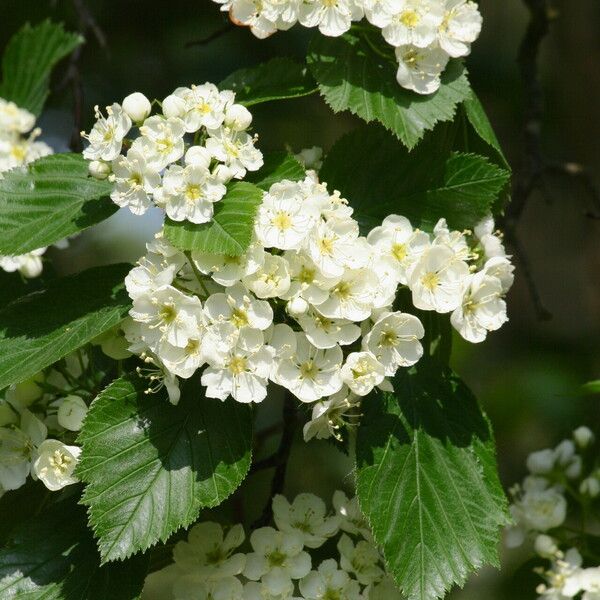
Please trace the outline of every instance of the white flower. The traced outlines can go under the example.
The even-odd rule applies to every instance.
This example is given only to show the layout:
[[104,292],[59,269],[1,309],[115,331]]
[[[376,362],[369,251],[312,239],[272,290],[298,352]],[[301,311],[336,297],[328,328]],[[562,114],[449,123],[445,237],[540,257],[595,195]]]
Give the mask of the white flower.
[[265,253],[264,262],[255,272],[243,278],[243,284],[255,294],[259,298],[271,298],[283,296],[289,290],[290,284],[290,276],[287,261],[284,257]]
[[470,44],[474,42],[479,36],[482,26],[482,17],[479,11],[476,3],[469,0],[445,0],[445,13],[443,21],[439,27],[438,38],[441,48],[453,57],[457,57],[466,56],[470,51]]
[[360,587],[357,581],[351,579],[346,571],[339,570],[335,559],[327,559],[320,564],[317,571],[311,571],[307,576],[300,580],[299,586],[303,597],[309,600],[328,600],[331,598],[342,598],[345,600],[362,600],[363,597],[360,592]]
[[224,122],[225,126],[237,131],[241,131],[246,129],[252,124],[252,114],[246,107],[240,104],[231,104],[226,110]]
[[257,171],[263,164],[263,155],[254,145],[258,137],[253,137],[243,131],[237,131],[227,127],[223,127],[218,129],[209,131],[209,137],[206,142],[206,147],[216,159],[222,162],[230,168],[235,178],[240,179],[244,177],[247,171]]
[[35,116],[28,111],[19,107],[13,102],[0,98],[0,131],[12,132],[24,134],[31,130],[35,124]]
[[223,95],[214,84],[208,82],[202,85],[176,89],[173,95],[182,99],[185,103],[185,111],[183,115],[179,114],[185,124],[185,131],[192,133],[198,131],[201,127],[205,127],[209,129],[217,129],[223,124],[225,117],[225,111],[228,103],[232,101],[233,97],[232,93]]
[[166,341],[174,346],[185,347],[191,339],[196,339],[202,317],[202,306],[200,300],[194,296],[189,296],[170,286],[166,286],[156,290],[150,295],[144,295],[135,299],[130,314],[135,320],[143,324],[142,337],[151,347],[162,341]]
[[292,532],[300,535],[305,546],[309,548],[317,548],[323,545],[327,540],[338,532],[338,517],[327,516],[326,505],[321,499],[312,494],[304,493],[297,495],[291,505],[283,495],[276,495],[273,499],[272,504],[274,520],[279,530],[285,533]]
[[594,434],[587,426],[581,426],[573,431],[573,437],[577,445],[581,448],[586,448],[594,442],[595,438]]
[[385,376],[385,371],[384,367],[371,352],[354,352],[349,354],[340,372],[342,381],[347,385],[350,390],[360,396],[366,396],[377,386],[382,383]]
[[246,578],[253,581],[257,581],[266,575],[273,573],[284,579],[300,579],[308,574],[311,568],[311,559],[308,553],[304,552],[302,538],[298,533],[278,531],[270,527],[262,527],[254,531],[249,538],[253,551],[247,555],[246,566],[243,573]]
[[282,359],[277,367],[273,377],[275,382],[290,390],[293,394],[303,402],[313,402],[325,396],[329,396],[340,390],[342,386],[340,371],[343,358],[343,352],[339,346],[324,350],[318,349],[311,345],[304,334],[296,333],[296,354],[291,358]]
[[130,297],[134,300],[144,295],[150,295],[159,288],[171,285],[177,272],[183,265],[184,261],[183,257],[179,253],[168,259],[157,253],[150,252],[138,261],[138,266],[134,267],[128,274],[125,279],[126,288]]
[[307,239],[306,248],[311,258],[322,274],[328,277],[338,277],[342,275],[345,269],[352,263],[355,252],[354,245],[358,237],[358,227],[355,221],[341,221],[330,223],[321,222],[313,229]]
[[235,24],[249,26],[253,34],[260,39],[264,39],[276,32],[277,28],[275,23],[267,17],[264,10],[265,4],[262,0],[232,0],[230,14],[232,20]]
[[177,579],[173,587],[173,596],[174,600],[244,600],[243,595],[243,587],[240,581],[234,577],[226,577],[222,579],[214,580],[206,580],[202,575],[195,573],[191,573],[183,576]]
[[307,169],[312,169],[317,171],[322,167],[323,148],[314,145],[313,147],[300,150],[301,151],[293,156]]
[[352,424],[354,419],[358,416],[352,409],[358,407],[360,402],[360,397],[352,393],[345,386],[331,396],[314,404],[312,410],[311,420],[306,423],[303,429],[304,440],[308,441],[313,438],[322,439],[326,439],[330,437],[340,438],[339,429],[348,424]]
[[326,317],[337,318],[343,318],[353,321],[361,321],[369,317],[373,308],[374,294],[378,281],[376,275],[367,269],[347,269],[343,274],[337,284],[330,290],[328,299],[317,307],[318,311]]
[[326,349],[335,347],[337,345],[349,345],[355,341],[360,337],[361,331],[359,326],[346,319],[334,319],[323,316],[317,310],[311,309],[306,314],[298,316],[296,318],[311,344],[320,349]]
[[122,106],[124,111],[134,123],[139,123],[145,120],[149,115],[151,111],[151,103],[145,95],[139,92],[135,92],[127,96],[123,101]]
[[123,140],[129,131],[132,125],[131,119],[124,111],[121,106],[116,103],[106,108],[107,115],[106,119],[101,113],[98,106],[95,107],[95,114],[97,121],[88,135],[82,132],[82,136],[89,141],[89,145],[83,152],[84,159],[93,160],[98,160],[111,161],[117,158],[121,151]]
[[259,330],[246,328],[238,332],[238,338],[235,346],[225,353],[212,353],[208,360],[210,366],[205,369],[201,379],[201,384],[207,387],[206,396],[212,398],[224,400],[230,395],[237,401],[242,403],[261,402],[266,396],[267,392],[266,388],[273,364],[274,350],[269,346],[264,345],[264,336]]
[[447,246],[432,246],[422,254],[420,258],[410,271],[408,279],[408,284],[412,292],[413,304],[418,308],[424,310],[434,310],[440,313],[451,312],[461,304],[465,288],[468,282],[469,270],[467,263],[456,258],[455,253]]
[[357,498],[348,499],[345,493],[338,490],[333,494],[333,505],[337,513],[340,517],[340,529],[351,535],[360,535],[367,540],[371,539],[371,533],[367,523],[359,507]]
[[90,176],[100,180],[104,180],[108,178],[112,171],[110,165],[104,161],[98,160],[93,160],[89,162],[88,169]]
[[88,407],[84,400],[79,396],[73,395],[68,395],[62,400],[57,413],[57,417],[59,425],[64,428],[71,431],[80,431],[82,427],[84,419],[88,411]]
[[264,263],[266,254],[259,244],[252,243],[248,248],[245,254],[240,256],[235,256],[208,254],[198,251],[192,251],[192,258],[197,268],[204,274],[211,274],[213,280],[217,283],[225,287],[229,287],[239,282],[244,277],[254,274]]
[[265,330],[270,326],[273,320],[273,309],[267,301],[256,299],[242,284],[237,284],[228,288],[226,292],[213,294],[205,301],[205,314],[212,323],[230,322],[238,329],[247,327]]
[[0,173],[28,164],[44,156],[52,154],[52,149],[44,142],[35,141],[40,134],[42,130],[35,128],[27,139],[16,133],[11,133],[3,132],[0,128]]
[[488,332],[497,330],[508,320],[506,304],[502,297],[502,284],[498,278],[486,276],[484,272],[471,276],[461,304],[451,315],[451,322],[464,339],[473,343],[482,342],[486,337]]
[[57,440],[49,439],[43,442],[39,447],[37,453],[37,457],[33,464],[33,470],[36,476],[43,482],[46,487],[52,491],[56,491],[79,481],[73,474],[81,452],[81,448],[74,446],[68,446]]
[[377,548],[372,544],[364,540],[358,541],[355,545],[351,538],[345,534],[340,537],[337,547],[340,554],[340,565],[342,569],[349,573],[354,574],[357,580],[364,585],[370,585],[379,581],[383,578],[384,572],[379,564],[381,559]]
[[425,48],[419,48],[409,45],[397,47],[395,51],[398,62],[398,68],[396,78],[399,84],[403,87],[425,95],[431,94],[437,91],[441,84],[441,74],[444,70],[448,62],[448,54],[438,47],[432,46]]
[[488,276],[497,278],[501,284],[503,294],[506,294],[512,286],[514,281],[514,267],[508,258],[500,256],[488,259],[481,270]]
[[274,184],[264,196],[255,221],[255,230],[257,238],[265,247],[273,247],[286,250],[299,249],[312,228],[315,224],[318,217],[315,207],[305,201],[302,186],[295,182],[283,181]]
[[209,222],[213,218],[214,209],[213,204],[222,199],[226,192],[226,187],[217,181],[207,168],[197,165],[189,165],[185,167],[178,165],[170,165],[164,174],[162,187],[155,196],[157,204],[164,208],[169,218],[175,221],[182,221],[186,220],[198,224]]
[[148,163],[160,171],[183,156],[184,152],[184,142],[183,137],[185,133],[183,121],[177,118],[166,118],[156,115],[148,118],[140,128],[141,136],[134,141],[132,148],[145,156]]
[[382,8],[374,22],[377,26],[381,27],[383,36],[387,42],[393,46],[403,46],[410,45],[420,48],[425,48],[433,44],[437,37],[438,29],[444,20],[444,10],[439,0],[387,0],[383,3]]
[[506,252],[499,232],[495,232],[495,223],[492,215],[489,215],[483,218],[474,228],[474,233],[484,253],[484,258],[488,259],[501,257],[506,258]]
[[41,257],[45,252],[46,247],[37,249],[25,254],[17,256],[0,256],[0,268],[7,272],[13,272],[17,271],[27,278],[33,278],[39,276],[43,269],[43,265]]
[[371,329],[363,338],[363,348],[369,350],[384,367],[386,376],[393,376],[399,367],[406,367],[414,365],[423,356],[423,348],[419,340],[424,337],[424,329],[419,319],[415,316],[400,312],[385,312],[380,316]]
[[434,236],[433,245],[445,245],[454,251],[456,257],[466,261],[470,259],[471,255],[470,249],[466,238],[464,232],[449,229],[445,218],[440,218],[434,227]]
[[363,12],[358,3],[353,0],[303,0],[300,5],[299,22],[306,27],[318,27],[320,32],[324,35],[335,37],[341,35],[350,29],[352,21],[357,21],[362,18]]
[[190,530],[187,540],[178,542],[173,551],[173,558],[175,562],[182,570],[190,572],[209,580],[240,575],[245,565],[245,554],[234,551],[244,542],[245,534],[242,525],[235,525],[225,532],[220,524],[208,521],[197,524]]
[[197,337],[189,339],[185,347],[176,346],[166,342],[162,342],[156,350],[160,358],[170,373],[186,379],[192,376],[196,370],[206,362],[203,342],[207,339],[203,335],[202,327],[199,326]]
[[511,506],[511,512],[516,523],[523,529],[544,532],[559,526],[565,521],[567,512],[567,503],[565,497],[558,488],[547,486],[547,482],[539,478],[529,477],[525,479],[522,496]]
[[555,464],[555,458],[556,458],[554,450],[550,449],[543,450],[531,453],[527,458],[526,463],[529,472],[535,475],[542,475],[550,473],[553,469]]
[[118,156],[112,163],[112,170],[111,181],[114,180],[115,186],[111,194],[111,198],[119,207],[128,207],[133,214],[142,215],[153,205],[151,196],[159,187],[161,183],[161,177],[153,165],[148,164],[143,153],[132,148],[126,156]]

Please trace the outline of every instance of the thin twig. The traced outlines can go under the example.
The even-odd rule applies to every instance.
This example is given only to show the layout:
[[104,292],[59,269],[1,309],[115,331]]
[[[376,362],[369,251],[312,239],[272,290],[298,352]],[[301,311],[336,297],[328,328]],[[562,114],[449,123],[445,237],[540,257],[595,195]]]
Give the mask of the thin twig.
[[283,428],[279,446],[277,452],[263,461],[258,462],[253,469],[254,472],[260,464],[260,469],[265,468],[275,467],[275,469],[271,483],[271,488],[269,498],[261,516],[257,520],[252,527],[254,529],[268,525],[272,519],[272,500],[274,496],[281,493],[284,487],[287,465],[289,459],[297,425],[296,405],[291,394],[286,393],[283,410]]
[[201,46],[206,45],[219,38],[231,31],[232,31],[234,27],[233,23],[229,22],[221,28],[217,30],[211,34],[205,37],[200,39],[187,42],[184,46],[186,49],[197,46]]

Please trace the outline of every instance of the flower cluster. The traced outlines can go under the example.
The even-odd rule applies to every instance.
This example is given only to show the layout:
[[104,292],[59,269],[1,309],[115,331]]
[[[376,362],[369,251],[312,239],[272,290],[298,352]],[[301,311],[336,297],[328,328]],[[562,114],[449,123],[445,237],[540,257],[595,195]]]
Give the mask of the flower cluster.
[[[262,527],[253,531],[247,540],[243,526],[239,524],[224,528],[216,522],[202,522],[191,528],[187,541],[178,541],[173,552],[174,564],[148,576],[142,597],[146,600],[280,600],[326,600],[336,598],[347,600],[400,600],[400,595],[385,572],[382,558],[373,541],[355,498],[350,500],[339,490],[333,497],[334,512],[328,512],[324,500],[310,494],[299,494],[292,503],[280,495],[274,497],[272,504],[275,527]],[[337,541],[333,557],[323,559],[323,546],[329,540]],[[317,564],[314,554],[320,557]]]
[[563,440],[557,447],[531,453],[527,460],[529,474],[522,483],[511,490],[514,498],[511,511],[515,524],[507,533],[506,544],[512,547],[521,545],[527,536],[533,539],[536,555],[550,562],[549,568],[535,569],[546,581],[537,588],[540,600],[548,599],[559,600],[578,597],[584,600],[600,600],[600,566],[583,567],[582,552],[586,557],[585,528],[579,532],[566,525],[572,512],[580,511],[588,517],[595,513],[595,503],[600,496],[600,469],[597,463],[597,455],[594,436],[589,428],[582,426],[574,431],[572,439]]
[[[56,491],[77,481],[73,475],[81,450],[74,442],[77,433],[81,428],[91,400],[102,375],[93,366],[86,351],[80,350],[26,381],[11,386],[4,391],[4,396],[0,398],[0,496],[6,491],[18,489],[25,484],[29,476],[41,480],[48,489]],[[110,354],[110,349],[103,338],[97,342]]]
[[[245,107],[235,103],[235,94],[230,91],[220,91],[213,83],[178,89],[161,102],[161,114],[151,115],[153,104],[139,91],[128,96],[121,105],[116,103],[106,108],[106,116],[96,107],[96,122],[89,134],[81,133],[90,142],[83,154],[90,162],[90,173],[97,178],[108,178],[115,183],[111,198],[119,207],[127,207],[136,215],[144,214],[153,204],[163,208],[171,220],[178,221],[186,220],[198,224],[210,221],[213,215],[213,204],[222,199],[226,192],[226,184],[233,179],[242,179],[247,172],[259,169],[263,163],[262,153],[255,148],[256,137],[247,133],[253,117]],[[127,137],[133,130],[138,132],[135,138]]]
[[[35,128],[35,116],[28,111],[19,107],[14,103],[0,98],[0,180],[2,177],[2,173],[28,164],[44,156],[51,154],[53,150],[45,143],[36,139],[42,134],[40,128]],[[40,275],[42,268],[42,256],[47,248],[41,248],[25,254],[17,256],[0,256],[0,269],[9,272],[19,272],[25,277],[31,278]]]
[[238,25],[248,26],[257,38],[266,38],[278,30],[287,30],[298,22],[305,27],[318,27],[322,34],[334,37],[339,36],[349,30],[353,21],[359,21],[365,17],[373,25],[380,29],[386,42],[393,46],[398,64],[397,80],[401,86],[421,94],[431,94],[440,87],[440,77],[450,58],[468,56],[472,44],[481,32],[482,18],[476,3],[470,0],[213,0],[221,5],[221,10],[229,12],[231,20]]

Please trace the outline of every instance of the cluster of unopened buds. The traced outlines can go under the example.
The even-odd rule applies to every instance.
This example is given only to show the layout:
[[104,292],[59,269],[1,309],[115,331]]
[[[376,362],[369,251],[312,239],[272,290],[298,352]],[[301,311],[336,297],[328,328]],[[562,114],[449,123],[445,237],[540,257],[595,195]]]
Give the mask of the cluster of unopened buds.
[[[19,107],[13,102],[0,98],[0,180],[4,173],[14,168],[22,167],[44,156],[52,154],[52,149],[45,143],[37,139],[41,134],[41,130],[35,127],[35,116],[28,111]],[[18,272],[25,277],[29,278],[36,277],[42,272],[42,256],[47,248],[40,248],[23,255],[15,256],[0,256],[0,269],[9,272]]]
[[288,30],[297,23],[309,28],[318,27],[322,34],[333,37],[340,36],[350,29],[352,23],[366,18],[370,23],[380,29],[386,42],[393,46],[398,64],[397,81],[403,87],[421,94],[431,94],[440,87],[440,77],[450,58],[463,57],[470,53],[471,45],[480,35],[482,24],[482,18],[476,3],[470,0],[213,0],[221,5],[221,10],[229,12],[231,20],[237,25],[248,26],[257,38],[266,38],[278,30]]
[[[333,495],[333,511],[328,511],[324,500],[311,494],[299,494],[291,503],[279,494],[271,501],[275,527],[261,527],[251,532],[248,541],[242,524],[226,527],[211,521],[198,523],[190,531],[187,540],[178,542],[173,549],[173,564],[150,575],[147,579],[142,596],[143,600],[263,600],[267,598],[286,600],[400,600],[400,595],[385,570],[383,559],[373,541],[368,526],[360,512],[356,498],[350,499],[340,490]],[[328,542],[329,549],[330,558],[323,558],[323,547]]]
[[[573,432],[572,439],[566,439],[555,447],[531,453],[527,460],[528,475],[523,482],[512,489],[513,501],[511,508],[514,525],[507,533],[507,545],[511,547],[520,546],[528,537],[532,540],[536,555],[550,562],[549,568],[537,568],[536,572],[545,580],[537,589],[540,600],[550,599],[577,598],[584,600],[600,600],[600,566],[583,566],[590,558],[587,553],[586,535],[595,531],[590,518],[597,514],[597,501],[600,496],[600,468],[597,461],[597,449],[593,432],[587,426],[581,426]],[[570,526],[571,517],[582,511],[588,518],[585,526],[579,531]]]

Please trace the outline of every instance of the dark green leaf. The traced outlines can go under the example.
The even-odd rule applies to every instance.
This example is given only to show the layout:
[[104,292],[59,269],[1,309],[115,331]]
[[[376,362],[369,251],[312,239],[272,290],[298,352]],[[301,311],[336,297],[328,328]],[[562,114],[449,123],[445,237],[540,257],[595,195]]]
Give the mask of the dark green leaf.
[[262,199],[263,191],[259,188],[247,182],[236,182],[229,185],[227,195],[214,205],[214,215],[212,221],[201,225],[193,224],[188,221],[176,222],[167,219],[164,226],[165,235],[172,244],[181,250],[196,250],[208,253],[238,256],[244,253],[250,244],[253,230],[255,213]]
[[90,269],[81,273],[53,281],[42,291],[32,293],[15,301],[0,312],[0,389],[26,379],[92,340],[123,320],[130,307],[130,300],[124,288],[123,281],[129,269],[130,265],[118,264]]
[[449,226],[456,229],[471,228],[488,213],[509,178],[509,173],[480,156],[450,152],[445,139],[441,139],[435,132],[414,151],[409,152],[381,128],[363,127],[341,138],[327,155],[320,173],[322,180],[327,182],[330,189],[338,189],[354,208],[359,222],[371,227],[392,212],[408,217],[415,226],[430,231],[440,217],[446,218]]
[[315,36],[309,48],[308,64],[319,85],[320,92],[334,112],[348,110],[369,122],[376,120],[392,132],[411,150],[428,130],[432,130],[437,122],[453,120],[457,105],[469,96],[470,88],[463,64],[455,60],[450,62],[442,78],[442,85],[436,93],[427,96],[423,96],[402,88],[396,81],[396,66],[392,48],[386,44],[375,29],[370,43],[381,48],[382,53],[391,53],[389,60],[375,53],[365,40],[364,33],[349,32],[340,37]]
[[275,183],[284,179],[294,181],[302,180],[306,175],[304,167],[292,156],[285,152],[276,152],[265,155],[264,159],[265,161],[263,166],[259,171],[247,174],[245,180],[266,191]]
[[431,600],[442,597],[453,584],[463,584],[468,573],[488,563],[498,566],[497,549],[501,527],[508,522],[506,500],[498,477],[493,436],[487,419],[481,411],[475,398],[457,376],[423,360],[416,369],[401,372],[394,380],[395,394],[375,394],[363,406],[364,412],[357,438],[357,492],[360,504],[371,525],[376,542],[381,546],[389,569],[409,600]]
[[16,169],[4,174],[4,179],[0,179],[0,255],[19,255],[51,244],[80,231],[111,216],[118,208],[108,198],[113,184],[88,177],[88,163],[80,154],[56,154],[39,159],[24,169]]
[[49,91],[50,74],[55,65],[83,43],[83,38],[79,35],[64,31],[63,25],[47,20],[33,27],[28,23],[10,40],[3,53],[2,66],[2,82],[0,86],[0,97],[14,102],[19,106],[38,116],[41,112]]
[[219,84],[220,90],[233,90],[236,94],[236,102],[249,106],[269,101],[295,98],[309,95],[317,91],[316,83],[308,72],[306,66],[288,58],[279,57],[254,67],[241,69],[233,73]]
[[188,380],[183,387],[179,406],[170,406],[165,393],[143,394],[148,382],[133,375],[115,381],[93,402],[78,440],[83,448],[78,474],[88,484],[82,500],[89,508],[89,521],[99,541],[99,548],[104,561],[123,558],[165,540],[179,528],[188,526],[197,519],[201,508],[217,506],[238,487],[246,475],[250,466],[252,430],[250,409],[230,399],[225,402],[205,398],[196,379]]
[[86,527],[84,509],[70,500],[62,501],[17,529],[13,535],[10,543],[4,550],[0,550],[0,598],[7,600],[27,599],[32,600],[132,600],[139,598],[147,569],[147,558],[137,557],[121,564],[100,567],[99,556],[92,537]]

